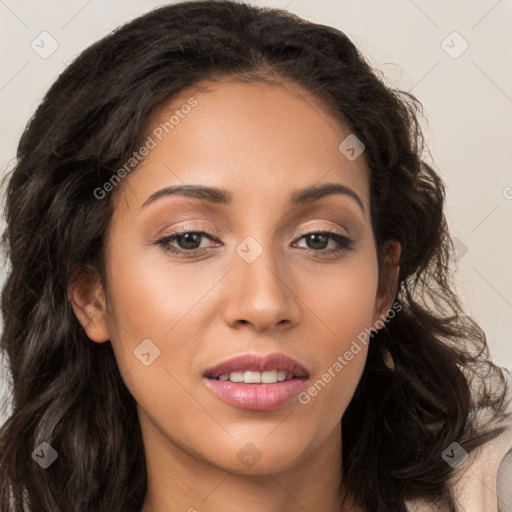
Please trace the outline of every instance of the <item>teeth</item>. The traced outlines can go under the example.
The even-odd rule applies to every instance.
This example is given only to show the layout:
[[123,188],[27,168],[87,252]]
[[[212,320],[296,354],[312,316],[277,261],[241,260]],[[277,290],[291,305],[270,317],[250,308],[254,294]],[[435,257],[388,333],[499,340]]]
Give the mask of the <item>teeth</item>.
[[276,383],[278,380],[278,373],[277,369],[272,371],[265,371],[261,373],[261,382],[264,383]]
[[229,380],[232,382],[244,382],[244,373],[242,372],[233,372],[229,374]]
[[245,371],[243,375],[243,382],[246,383],[260,383],[261,381],[261,376],[262,376],[261,372],[253,371]]
[[218,377],[218,380],[225,381],[230,381],[236,383],[245,383],[249,384],[258,383],[263,383],[270,384],[280,382],[294,378],[294,373],[280,370],[271,370],[262,372],[256,371],[234,372],[223,374]]

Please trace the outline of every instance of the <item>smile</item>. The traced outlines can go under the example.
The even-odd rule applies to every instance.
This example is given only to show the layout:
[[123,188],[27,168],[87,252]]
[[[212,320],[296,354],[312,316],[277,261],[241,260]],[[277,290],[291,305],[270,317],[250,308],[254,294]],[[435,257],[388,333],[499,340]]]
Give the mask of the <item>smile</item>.
[[223,362],[208,370],[203,374],[206,386],[221,400],[237,408],[255,411],[268,411],[281,408],[300,393],[309,379],[309,374],[305,367],[295,360],[283,354],[276,353],[265,356],[250,354],[235,357]]

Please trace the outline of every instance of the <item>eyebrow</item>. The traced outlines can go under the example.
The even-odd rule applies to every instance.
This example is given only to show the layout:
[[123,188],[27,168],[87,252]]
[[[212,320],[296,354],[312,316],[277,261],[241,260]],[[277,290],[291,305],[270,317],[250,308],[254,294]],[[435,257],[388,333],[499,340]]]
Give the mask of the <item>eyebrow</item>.
[[[155,192],[141,205],[140,210],[162,197],[177,195],[199,199],[222,205],[230,205],[232,202],[232,197],[229,191],[220,188],[197,185],[179,185],[166,187]],[[313,202],[326,196],[335,194],[347,196],[357,203],[363,214],[366,216],[366,210],[359,196],[353,190],[346,186],[338,183],[327,183],[293,191],[289,199],[290,206],[296,206]]]

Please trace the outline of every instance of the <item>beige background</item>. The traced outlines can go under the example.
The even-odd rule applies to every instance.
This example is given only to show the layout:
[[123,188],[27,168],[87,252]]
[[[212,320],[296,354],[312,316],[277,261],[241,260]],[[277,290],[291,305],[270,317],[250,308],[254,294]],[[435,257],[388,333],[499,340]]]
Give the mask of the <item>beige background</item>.
[[[446,213],[460,252],[455,284],[469,312],[487,332],[492,357],[499,364],[512,369],[512,265],[512,175],[510,168],[512,153],[512,62],[509,55],[512,47],[512,2],[490,0],[472,1],[379,0],[260,0],[254,4],[284,8],[316,22],[334,26],[344,31],[394,85],[414,93],[423,104],[428,123],[423,123],[435,167],[445,180],[447,187]],[[17,143],[24,127],[48,88],[62,70],[80,51],[119,25],[165,2],[145,1],[70,0],[66,2],[26,0],[0,0],[0,109],[0,173],[4,174],[12,167]],[[45,37],[45,49],[51,49],[50,35],[59,47],[44,60],[30,45],[41,45],[41,37]],[[2,264],[0,275],[2,282],[6,271]],[[40,35],[45,30],[50,36]]]

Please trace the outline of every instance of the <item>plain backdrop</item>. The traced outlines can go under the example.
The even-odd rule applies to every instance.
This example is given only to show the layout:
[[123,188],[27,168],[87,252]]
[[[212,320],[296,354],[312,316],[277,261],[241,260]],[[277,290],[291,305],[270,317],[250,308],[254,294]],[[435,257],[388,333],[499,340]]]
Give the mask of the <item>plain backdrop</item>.
[[[486,331],[493,361],[512,370],[512,268],[512,175],[510,168],[512,153],[512,62],[510,56],[512,45],[512,2],[491,0],[468,1],[424,0],[259,0],[255,5],[283,8],[315,22],[333,26],[346,33],[391,85],[413,93],[423,103],[426,121],[422,121],[433,164],[447,185],[446,216],[459,253],[455,283],[467,311]],[[65,2],[54,0],[0,0],[0,171],[3,175],[12,168],[18,141],[24,127],[51,84],[76,55],[119,25],[165,3],[148,0],[69,0]],[[0,274],[2,282],[8,269],[2,264]],[[5,379],[0,376],[0,394]]]

